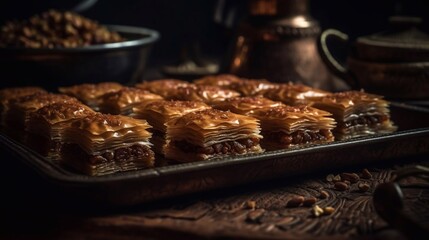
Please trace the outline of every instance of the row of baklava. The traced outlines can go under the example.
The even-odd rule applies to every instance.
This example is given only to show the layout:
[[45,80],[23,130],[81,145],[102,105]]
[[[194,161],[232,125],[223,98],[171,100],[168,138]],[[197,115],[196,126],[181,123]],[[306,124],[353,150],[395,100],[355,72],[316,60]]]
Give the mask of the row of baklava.
[[[361,92],[330,93],[298,84],[275,84],[262,80],[248,80],[229,75],[217,75],[197,80],[193,83],[177,80],[160,80],[141,83],[132,88],[115,83],[86,84],[60,88],[60,92],[69,95],[50,94],[36,88],[5,89],[0,92],[2,104],[2,124],[6,130],[26,130],[29,134],[18,134],[27,138],[26,143],[36,149],[54,156],[59,153],[63,162],[82,172],[92,175],[99,175],[120,171],[154,166],[154,155],[151,149],[167,158],[182,162],[203,160],[216,156],[220,156],[262,152],[264,148],[270,150],[281,149],[315,143],[329,142],[334,140],[333,132],[337,140],[377,133],[385,133],[394,131],[395,127],[390,120],[388,104],[382,97]],[[105,113],[122,115],[113,115],[98,113],[93,110]]]

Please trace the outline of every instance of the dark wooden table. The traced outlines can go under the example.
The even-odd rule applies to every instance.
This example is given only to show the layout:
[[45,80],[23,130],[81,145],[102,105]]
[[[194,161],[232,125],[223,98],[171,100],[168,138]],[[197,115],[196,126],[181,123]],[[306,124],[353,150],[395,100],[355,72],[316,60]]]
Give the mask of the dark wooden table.
[[[330,239],[347,239],[351,238],[366,239],[407,239],[404,235],[387,224],[377,213],[373,205],[372,196],[378,184],[392,180],[396,170],[419,164],[429,166],[429,156],[418,156],[408,159],[397,159],[383,165],[360,166],[331,173],[352,172],[360,174],[363,168],[368,168],[372,175],[372,179],[360,179],[371,187],[366,191],[360,191],[357,183],[350,183],[350,190],[342,191],[336,190],[333,183],[326,180],[327,172],[316,175],[277,179],[260,183],[196,194],[145,204],[130,208],[96,208],[74,203],[57,196],[44,181],[19,163],[9,164],[2,175],[1,187],[3,221],[0,234],[0,239],[164,239],[168,238],[179,239],[312,239],[316,237]],[[429,222],[429,187],[411,188],[403,189],[405,195],[404,199],[408,214],[427,227]],[[335,208],[334,214],[316,217],[312,212],[312,207],[303,206],[297,207],[288,207],[288,202],[298,196],[302,196],[306,198],[315,197],[317,205],[323,208],[329,206]],[[324,189],[330,196],[321,200],[320,193]],[[406,180],[410,183],[419,181],[411,176]]]

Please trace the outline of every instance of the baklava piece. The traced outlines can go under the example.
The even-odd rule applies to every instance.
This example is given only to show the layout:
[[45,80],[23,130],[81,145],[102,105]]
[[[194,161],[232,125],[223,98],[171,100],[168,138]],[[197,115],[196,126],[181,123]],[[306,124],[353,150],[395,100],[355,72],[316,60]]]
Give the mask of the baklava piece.
[[238,92],[243,96],[263,96],[265,92],[271,89],[274,89],[278,87],[278,84],[275,84],[268,81],[264,79],[244,79],[241,81],[232,83],[232,84],[228,86],[228,88]]
[[325,91],[307,86],[300,84],[286,83],[288,84],[279,84],[277,88],[273,88],[268,90],[264,93],[264,97],[268,98],[275,101],[280,101],[286,104],[291,105],[295,105],[310,104],[314,101],[322,97],[329,95],[330,93]]
[[187,86],[179,87],[177,89],[173,95],[171,95],[169,99],[175,100],[192,101],[201,101],[210,104],[217,101],[222,101],[226,99],[241,96],[238,92],[232,90],[224,89],[220,87],[212,86],[200,85],[196,85],[192,84]]
[[37,152],[54,160],[58,160],[60,148],[62,144],[62,138],[64,129],[69,126],[72,121],[76,119],[82,118],[95,113],[92,109],[85,105],[79,103],[71,102],[69,103],[56,103],[45,106],[30,114],[29,120],[27,124],[27,130],[29,134],[27,141],[26,140],[27,145],[37,151]]
[[243,80],[242,79],[234,75],[230,74],[221,74],[217,75],[212,75],[206,76],[202,78],[194,80],[193,82],[198,85],[218,86],[219,87],[227,88],[233,83],[240,82]]
[[176,91],[178,87],[182,87],[190,85],[188,84],[190,83],[185,81],[174,79],[158,79],[160,80],[147,81],[135,85],[135,87],[145,90],[147,90],[151,92],[159,95],[166,99],[172,99],[171,95],[175,94]]
[[209,109],[201,111],[189,113],[175,120],[167,122],[167,144],[165,148],[165,154],[166,158],[181,162],[189,162],[206,160],[212,157],[221,156],[237,155],[249,153],[259,153],[263,151],[260,146],[259,142],[262,137],[260,134],[260,126],[258,120],[252,117],[235,114],[230,112],[213,109]]
[[158,95],[142,89],[136,88],[131,88],[125,87],[120,90],[116,92],[108,93],[101,97],[101,102],[99,106],[99,111],[104,113],[126,115],[130,115],[132,112],[132,108],[137,105],[150,103],[150,102],[164,99]]
[[307,106],[302,105],[300,106],[283,106],[259,110],[253,114],[254,117],[260,120],[263,138],[261,143],[262,147],[268,150],[275,150],[289,148],[295,146],[300,146],[308,144],[312,144],[330,142],[334,140],[334,137],[331,131],[335,126],[335,122],[330,113],[328,112]]
[[119,115],[113,115],[97,113],[72,122],[70,126],[64,130],[63,139],[63,145],[61,148],[61,161],[64,165],[69,166],[82,173],[93,176],[103,175],[118,172],[154,167],[154,154],[150,147],[149,140],[152,134],[147,130],[150,126],[146,121]]
[[345,92],[335,93],[320,99],[313,104],[314,107],[330,112],[337,122],[337,126],[334,130],[335,137],[339,140],[346,139],[368,135],[394,132],[397,128],[390,119],[389,102],[384,100],[382,96],[374,95],[359,91],[349,91]]
[[154,151],[159,154],[164,155],[164,149],[166,142],[166,134],[167,128],[165,124],[169,121],[173,120],[186,114],[192,112],[204,110],[211,108],[203,102],[183,101],[171,101],[165,100],[163,101],[158,101],[150,103],[146,105],[142,105],[138,106],[133,109],[133,117],[140,119],[146,119],[153,128],[151,130],[153,134],[151,141],[154,145]]
[[19,98],[13,99],[9,101],[9,108],[5,115],[5,125],[6,130],[10,133],[16,132],[16,134],[25,130],[31,113],[34,112],[43,107],[55,103],[81,103],[75,98],[66,95],[60,94],[44,93],[36,94],[25,96]]
[[5,122],[4,115],[8,110],[8,105],[10,100],[25,96],[27,96],[35,94],[45,93],[47,92],[43,89],[39,87],[34,87],[28,86],[30,87],[23,87],[9,88],[1,89],[0,92],[0,111],[1,125],[4,126]]
[[107,93],[119,91],[123,87],[121,84],[113,82],[101,82],[103,83],[91,84],[87,84],[89,83],[84,84],[76,85],[68,87],[60,87],[59,92],[75,97],[81,101],[85,104],[97,111],[99,111],[100,97]]
[[283,106],[284,104],[280,102],[276,102],[262,97],[236,97],[232,98],[226,99],[222,101],[215,102],[210,105],[213,107],[225,111],[230,111],[237,114],[252,116],[255,111],[262,109],[266,109],[274,107]]

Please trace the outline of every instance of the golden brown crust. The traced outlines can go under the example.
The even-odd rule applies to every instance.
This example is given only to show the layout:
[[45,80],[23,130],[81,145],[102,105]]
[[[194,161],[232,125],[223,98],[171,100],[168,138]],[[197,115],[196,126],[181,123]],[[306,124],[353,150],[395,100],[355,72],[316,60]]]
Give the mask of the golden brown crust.
[[228,88],[236,91],[240,93],[244,96],[263,96],[263,94],[267,91],[271,89],[274,89],[278,87],[278,85],[270,82],[264,79],[243,79],[243,80],[239,82],[235,82],[229,85]]
[[30,95],[29,95],[18,98],[12,99],[9,104],[9,108],[18,108],[22,110],[23,111],[33,111],[50,104],[57,103],[66,103],[70,102],[75,103],[81,103],[80,101],[73,97],[71,97],[67,95],[62,94],[44,93],[38,93]]
[[282,84],[278,85],[278,88],[273,88],[268,90],[264,93],[264,97],[268,98],[275,101],[281,101],[287,104],[294,105],[304,104],[308,104],[315,100],[328,95],[331,93],[322,90],[313,88],[300,84],[286,83],[288,84]]
[[259,135],[260,131],[259,121],[252,117],[232,113],[228,111],[223,111],[215,109],[209,109],[205,110],[189,113],[181,117],[166,123],[167,127],[167,139],[174,141],[184,140],[195,145],[204,147],[218,142],[227,141],[232,141],[244,138],[259,138],[263,137]]
[[99,97],[107,93],[114,92],[119,90],[124,86],[120,84],[115,82],[104,82],[96,84],[84,84],[76,85],[68,87],[60,87],[59,92],[75,97],[84,103],[93,108],[97,109],[99,102]]
[[333,93],[326,96],[317,100],[315,104],[319,105],[323,104],[330,105],[340,108],[349,108],[358,105],[363,104],[367,104],[376,103],[382,106],[389,103],[383,99],[383,96],[372,94],[367,93],[363,91],[344,91],[346,92]]
[[270,108],[284,105],[283,103],[270,100],[266,98],[260,97],[236,97],[234,98],[230,98],[223,101],[218,101],[210,104],[215,108],[226,111],[228,110],[235,113],[245,115],[252,115],[256,110]]
[[390,133],[397,130],[397,128],[390,119],[389,102],[384,100],[382,96],[366,93],[362,91],[349,91],[347,92],[343,92],[331,94],[314,102],[313,106],[332,113],[338,124],[334,131],[335,135],[337,139],[345,139],[381,133]]
[[233,83],[240,82],[243,80],[242,79],[234,75],[230,74],[220,74],[218,75],[214,75],[206,76],[202,78],[194,80],[193,82],[198,85],[205,85],[223,87],[227,87],[231,85]]
[[263,131],[272,132],[281,131],[289,133],[299,130],[309,130],[332,129],[335,127],[335,120],[331,116],[329,112],[324,111],[311,107],[303,105],[298,106],[283,106],[266,109],[259,110],[255,112],[254,117],[260,120]]
[[54,103],[43,107],[39,109],[31,114],[30,121],[38,120],[43,121],[47,123],[52,125],[60,122],[67,121],[72,119],[81,118],[91,114],[96,114],[93,110],[87,106],[80,103],[74,102],[68,102],[64,103],[63,102],[59,103]]
[[89,132],[94,135],[100,135],[107,132],[112,132],[121,130],[126,129],[139,127],[137,128],[147,129],[151,127],[145,120],[137,119],[120,115],[115,115],[96,113],[97,114],[89,115],[72,123],[73,128],[81,129]]
[[8,100],[14,98],[18,98],[24,96],[31,95],[35,93],[46,93],[46,90],[43,89],[39,87],[30,86],[28,87],[21,87],[9,88],[1,89],[0,92],[0,101],[3,101]]
[[65,129],[63,139],[64,143],[79,145],[86,152],[91,155],[102,153],[106,151],[137,144],[150,145],[149,140],[152,135],[148,130],[151,126],[144,120],[135,119],[125,116],[96,113],[74,121]]
[[171,99],[171,95],[175,93],[176,89],[179,87],[188,86],[189,82],[184,81],[175,79],[161,79],[159,80],[147,81],[142,83],[136,84],[135,87],[145,90],[147,90],[151,92],[159,95],[166,99]]
[[155,129],[165,133],[166,129],[165,123],[172,120],[191,112],[204,110],[212,108],[202,102],[190,101],[180,101],[164,100],[162,101],[158,101],[152,102],[146,105],[140,105],[134,108],[133,109],[133,117],[141,119],[146,119]]
[[230,98],[237,97],[241,95],[235,91],[214,86],[196,85],[190,85],[182,87],[178,87],[176,91],[170,98],[174,100],[195,101],[201,101],[209,104],[216,101],[221,101]]
[[160,100],[164,99],[160,96],[143,89],[135,88],[124,87],[118,91],[110,93],[104,94],[101,98],[101,102],[99,106],[100,111],[105,113],[116,114],[129,115],[132,111],[132,107],[138,104],[143,103],[148,103],[155,100]]

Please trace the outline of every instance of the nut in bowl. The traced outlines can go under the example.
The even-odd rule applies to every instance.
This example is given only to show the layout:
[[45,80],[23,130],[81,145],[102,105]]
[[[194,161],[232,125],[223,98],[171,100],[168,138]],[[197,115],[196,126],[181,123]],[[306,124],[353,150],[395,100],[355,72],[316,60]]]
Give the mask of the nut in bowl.
[[2,27],[0,35],[0,68],[3,78],[0,87],[6,87],[32,85],[42,86],[49,90],[53,90],[60,86],[65,86],[83,83],[112,82],[119,82],[125,84],[131,84],[141,79],[151,46],[160,38],[157,31],[145,28],[126,26],[108,25],[104,26],[73,13],[65,12],[50,11],[21,22],[10,22]]

